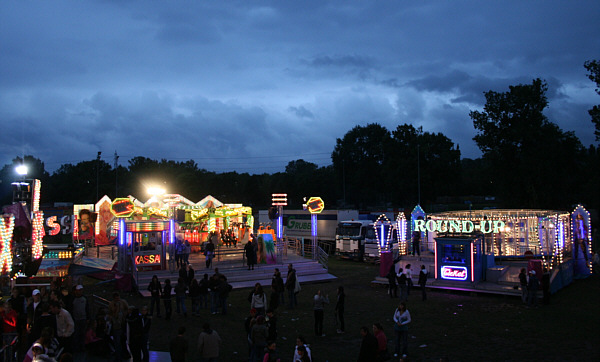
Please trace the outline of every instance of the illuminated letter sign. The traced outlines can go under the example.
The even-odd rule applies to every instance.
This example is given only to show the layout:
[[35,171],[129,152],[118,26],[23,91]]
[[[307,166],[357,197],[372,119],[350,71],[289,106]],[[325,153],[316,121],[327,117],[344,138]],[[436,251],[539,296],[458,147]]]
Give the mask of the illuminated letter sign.
[[442,266],[441,271],[441,275],[443,279],[454,280],[459,280],[463,281],[467,279],[467,268],[465,267],[451,266]]
[[57,223],[57,216],[52,216],[46,219],[46,225],[51,229],[49,232],[49,234],[53,236],[58,234],[59,233],[61,228],[60,224]]
[[135,260],[136,264],[159,264],[160,262],[160,254],[154,254],[150,255],[139,255],[135,257]]
[[321,213],[323,211],[324,207],[324,201],[319,197],[311,197],[307,202],[307,208],[310,213],[313,214]]
[[128,198],[116,198],[112,203],[110,209],[113,215],[117,217],[130,217],[134,212],[134,203]]

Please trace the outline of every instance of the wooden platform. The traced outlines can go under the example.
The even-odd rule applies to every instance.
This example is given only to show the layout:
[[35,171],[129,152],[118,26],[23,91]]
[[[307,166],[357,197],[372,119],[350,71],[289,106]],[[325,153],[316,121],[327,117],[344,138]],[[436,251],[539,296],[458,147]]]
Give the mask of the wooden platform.
[[[219,268],[219,272],[225,275],[234,289],[251,288],[257,283],[270,287],[275,268],[279,268],[285,282],[287,274],[287,265],[292,263],[301,284],[311,283],[326,282],[337,279],[337,277],[329,273],[327,269],[316,261],[294,254],[292,249],[287,250],[276,264],[256,264],[254,270],[249,270],[245,263],[242,246],[235,248],[221,248],[219,256],[213,259],[212,269],[205,268],[205,257],[201,254],[191,254],[189,260],[195,272],[196,279],[200,280],[206,272],[209,276],[214,275],[214,268]],[[178,270],[157,270],[151,271],[138,272],[137,281],[142,296],[150,297],[150,293],[147,288],[154,274],[156,275],[164,286],[164,279],[170,278],[173,287],[177,282],[178,276]]]

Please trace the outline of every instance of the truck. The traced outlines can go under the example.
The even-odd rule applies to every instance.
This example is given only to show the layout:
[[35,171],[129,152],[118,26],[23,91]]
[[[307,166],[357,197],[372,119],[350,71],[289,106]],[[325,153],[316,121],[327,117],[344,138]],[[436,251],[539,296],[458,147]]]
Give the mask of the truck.
[[[393,250],[397,249],[397,238],[395,225],[391,222],[383,222],[377,223],[371,220],[348,220],[339,223],[336,233],[336,254],[342,258],[363,261],[378,262],[381,254],[380,240],[383,238],[389,245],[389,250]],[[376,232],[376,225],[379,229]]]
[[[317,240],[333,244],[336,239],[336,231],[338,223],[343,220],[354,219],[358,219],[359,215],[358,210],[324,210],[317,215]],[[292,210],[282,209],[283,223],[283,235],[287,237],[298,238],[311,238],[311,214],[305,210]],[[259,210],[258,220],[260,225],[267,225],[271,223],[268,214],[268,210]]]

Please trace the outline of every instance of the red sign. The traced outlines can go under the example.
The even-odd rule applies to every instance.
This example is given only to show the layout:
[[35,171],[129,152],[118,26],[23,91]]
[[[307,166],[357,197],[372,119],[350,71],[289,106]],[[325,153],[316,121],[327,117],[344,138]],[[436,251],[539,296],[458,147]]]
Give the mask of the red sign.
[[465,267],[446,266],[442,266],[441,271],[441,276],[443,279],[456,280],[466,280],[467,278],[467,268]]
[[150,255],[139,255],[135,257],[135,263],[138,264],[160,264],[160,254],[152,254]]

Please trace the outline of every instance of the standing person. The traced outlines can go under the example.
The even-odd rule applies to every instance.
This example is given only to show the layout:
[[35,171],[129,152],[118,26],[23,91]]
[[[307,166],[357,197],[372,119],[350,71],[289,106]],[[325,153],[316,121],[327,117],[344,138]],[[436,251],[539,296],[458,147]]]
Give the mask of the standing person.
[[284,304],[284,295],[285,289],[284,282],[281,276],[281,274],[278,268],[274,268],[274,273],[272,279],[271,287],[272,291],[271,298],[271,308],[276,309],[279,305]]
[[219,304],[221,307],[221,314],[226,316],[227,312],[227,300],[229,293],[232,289],[231,285],[228,284],[227,279],[224,275],[220,274],[218,277],[217,285],[218,299]]
[[428,272],[425,266],[426,265],[421,265],[421,269],[419,273],[419,276],[418,283],[421,289],[422,295],[422,299],[424,302],[427,298],[426,297],[426,284],[428,276]]
[[[219,293],[218,291],[219,277],[217,273],[216,273],[210,278],[209,282],[210,300],[211,308],[211,312],[213,315],[218,313],[218,299]],[[218,271],[218,268],[216,268],[215,271]]]
[[306,353],[303,354],[308,357],[308,361],[310,362],[312,359],[311,351],[309,346],[306,342],[305,338],[301,335],[298,335],[296,339],[296,343],[294,355],[293,360],[295,362],[301,361],[305,361],[306,359],[301,356],[298,350],[302,350]]
[[83,294],[83,285],[77,285],[74,290],[74,297],[70,299],[71,311],[70,310],[74,323],[74,333],[72,341],[72,350],[76,352],[83,351],[85,347],[84,341],[85,337],[87,322],[92,319],[90,309],[90,305],[87,299]]
[[298,356],[294,361],[305,362],[310,362],[312,361],[310,355],[309,357],[308,347],[304,346],[298,346],[296,350],[296,352]]
[[183,252],[184,263],[185,265],[189,265],[189,257],[191,253],[191,246],[188,240],[186,239],[184,242],[184,254]]
[[410,295],[410,291],[414,284],[413,285],[412,277],[412,273],[411,264],[407,264],[406,267],[405,271],[407,283],[407,292],[406,296],[408,297]]
[[397,281],[399,286],[400,292],[400,300],[402,301],[406,301],[408,296],[407,285],[407,279],[406,275],[403,270],[403,268],[399,268],[399,270],[397,276]]
[[181,239],[177,239],[175,245],[175,252],[176,266],[179,270],[183,265],[183,259],[184,247],[183,243]]
[[209,283],[208,274],[205,273],[202,280],[199,283],[199,289],[200,307],[206,309],[210,308],[209,307]]
[[411,317],[409,311],[408,311],[404,302],[401,302],[395,312],[393,317],[394,325],[394,332],[396,337],[396,341],[394,357],[397,357],[401,353],[403,358],[407,357],[408,329],[408,324],[411,323]]
[[153,275],[152,279],[147,289],[151,293],[150,314],[153,317],[154,308],[155,304],[157,308],[157,315],[159,318],[161,317],[160,306],[161,282],[158,279],[157,275]]
[[178,278],[178,282],[174,288],[176,299],[176,313],[179,314],[183,313],[186,318],[187,316],[187,309],[185,303],[187,287],[184,278]]
[[179,278],[183,279],[184,284],[187,286],[187,267],[186,265],[182,265],[178,272]]
[[192,265],[188,263],[187,266],[186,281],[186,285],[189,287],[190,286],[192,281],[195,277],[195,272]]
[[148,314],[148,308],[145,304],[141,310],[142,334],[141,348],[142,352],[142,358],[143,362],[149,362],[149,351],[148,347],[149,341],[149,334],[152,322],[152,316]]
[[207,322],[203,324],[203,330],[200,334],[198,340],[198,354],[200,357],[202,362],[217,362],[219,355],[219,351],[221,343],[221,339],[219,335],[216,331],[211,329],[210,324]]
[[360,330],[360,335],[361,333],[362,339],[359,355],[357,362],[371,362],[375,360],[377,355],[378,345],[378,341],[369,330],[366,326],[362,326]]
[[68,311],[61,307],[60,302],[56,301],[52,301],[50,304],[51,311],[56,317],[56,335],[58,340],[60,344],[64,349],[65,352],[72,353],[72,337],[74,333],[75,329],[75,325],[73,319]]
[[129,308],[127,301],[121,299],[118,292],[113,292],[113,299],[108,306],[108,313],[111,323],[111,331],[113,338],[115,350],[115,359],[119,362],[123,357],[123,347],[125,339],[124,331],[126,327],[126,318]]
[[215,250],[215,245],[212,240],[211,236],[208,240],[205,250],[206,261],[205,261],[207,269],[211,268],[212,264],[212,260],[214,256]]
[[129,312],[126,319],[127,327],[127,343],[129,347],[129,350],[132,356],[133,362],[142,362],[142,355],[143,333],[144,335],[142,319],[138,309],[133,306],[129,306]]
[[522,302],[523,304],[527,303],[528,283],[526,271],[526,269],[522,267],[518,276],[521,289],[521,296]]
[[172,362],[185,362],[186,358],[186,354],[188,350],[188,343],[184,336],[186,329],[183,325],[178,330],[178,334],[175,338],[171,340],[170,345],[170,356]]
[[339,286],[337,290],[337,301],[336,303],[335,310],[338,322],[339,322],[340,326],[337,330],[338,335],[339,334],[343,334],[345,331],[344,315],[345,303],[345,297],[344,288],[343,286]]
[[166,279],[164,287],[162,293],[162,297],[164,305],[165,311],[165,320],[170,320],[172,312],[172,308],[171,299],[172,288],[171,284],[170,279]]
[[200,306],[200,287],[197,280],[195,278],[191,280],[191,281],[189,289],[189,295],[191,299],[192,303],[191,314],[195,316],[199,316]]
[[415,253],[418,255],[420,261],[420,246],[421,232],[417,231],[414,231],[412,235],[414,237],[412,238],[413,244],[413,250],[412,254],[414,257]]
[[530,273],[529,277],[528,290],[528,307],[538,307],[537,294],[537,292],[539,288],[539,281],[537,278],[535,270],[532,270],[528,273]]
[[266,312],[265,322],[267,326],[268,330],[268,340],[276,341],[277,337],[277,318],[274,314],[274,312],[272,309],[268,309]]
[[289,306],[291,310],[297,305],[296,292],[295,293],[297,279],[296,272],[293,268],[291,262],[288,266],[287,279],[286,277],[285,287],[288,292]]
[[251,308],[257,309],[257,314],[264,316],[267,306],[267,298],[264,292],[260,283],[256,283],[254,291],[252,295],[251,302]]
[[321,290],[318,290],[316,294],[313,299],[314,304],[315,332],[315,336],[325,336],[323,333],[324,305],[329,304],[329,300],[328,295],[323,296]]
[[248,269],[249,270],[254,270],[254,266],[256,263],[257,257],[253,240],[249,240],[247,244],[245,245],[244,249],[247,261]]
[[267,345],[265,349],[265,353],[264,355],[263,362],[280,362],[281,360],[278,356],[276,349],[276,342],[272,340],[271,340],[267,342]]
[[548,269],[549,268],[544,268],[542,277],[541,282],[543,294],[543,304],[547,306],[550,302],[550,273]]
[[397,297],[397,281],[396,283],[397,277],[395,268],[395,264],[393,263],[390,267],[389,271],[387,275],[388,283],[388,293],[391,299]]
[[387,338],[384,332],[382,325],[379,323],[374,323],[372,327],[375,338],[377,339],[378,345],[375,361],[385,361],[389,359],[389,355],[387,349]]
[[251,329],[252,352],[250,362],[257,362],[262,361],[264,352],[264,348],[266,347],[268,334],[268,329],[265,324],[265,320],[264,316],[257,316],[255,325]]

